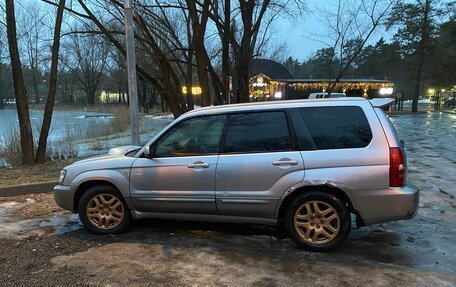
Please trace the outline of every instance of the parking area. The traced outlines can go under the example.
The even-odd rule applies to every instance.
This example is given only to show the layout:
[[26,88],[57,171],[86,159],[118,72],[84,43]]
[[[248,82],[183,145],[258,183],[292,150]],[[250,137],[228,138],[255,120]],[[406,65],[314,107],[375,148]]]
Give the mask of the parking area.
[[352,229],[350,236],[341,247],[331,253],[314,253],[301,250],[279,229],[257,225],[225,224],[159,220],[138,220],[127,233],[115,236],[100,236],[92,235],[83,230],[77,215],[72,215],[56,206],[50,194],[43,194],[0,198],[0,286],[237,286],[456,286],[456,280],[456,176],[456,114],[441,112],[430,112],[413,115],[408,114],[391,117],[400,136],[406,143],[409,168],[409,179],[421,189],[420,209],[415,219]]

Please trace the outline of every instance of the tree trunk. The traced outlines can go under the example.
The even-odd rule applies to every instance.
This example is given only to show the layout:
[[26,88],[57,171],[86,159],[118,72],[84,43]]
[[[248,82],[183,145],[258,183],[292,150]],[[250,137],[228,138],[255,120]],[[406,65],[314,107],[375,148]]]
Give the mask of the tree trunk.
[[93,105],[95,104],[96,90],[92,87],[90,88],[86,91],[87,94],[88,104]]
[[238,88],[239,98],[240,102],[249,102],[249,75],[248,64],[247,67],[238,71],[239,78],[238,81]]
[[58,61],[60,42],[61,25],[62,23],[63,15],[65,4],[65,0],[60,0],[59,5],[57,11],[56,22],[54,32],[54,37],[52,49],[52,55],[50,77],[48,97],[47,98],[41,130],[38,146],[36,158],[36,163],[41,163],[45,162],[46,158],[46,153],[47,141],[49,133],[52,117],[55,100],[57,84]]
[[193,110],[194,108],[194,102],[192,90],[193,80],[193,69],[192,65],[193,51],[190,47],[189,49],[188,55],[187,70],[186,80],[187,94],[187,105],[189,110]]
[[[39,86],[39,72],[36,68],[32,69],[32,75],[33,73],[32,79],[34,94],[35,99],[35,103],[38,104],[40,103]],[[38,76],[37,74],[38,72]]]
[[2,91],[0,89],[0,109],[3,109],[4,107],[4,100],[5,98]]
[[413,97],[412,102],[412,112],[415,113],[418,111],[418,103],[419,97],[421,90],[422,73],[423,67],[423,60],[419,60],[418,66],[416,72],[415,84]]
[[[5,97],[4,90],[3,92],[5,80],[3,78],[4,73],[3,72],[3,65],[0,64],[0,109],[3,109],[4,107],[4,101]],[[0,45],[2,45],[4,44],[0,42]],[[2,52],[0,47],[0,53]]]
[[422,74],[423,67],[426,56],[426,47],[427,47],[430,35],[429,18],[431,0],[426,0],[424,10],[423,20],[421,28],[421,37],[417,52],[418,54],[418,61],[416,74],[415,85],[412,103],[412,112],[415,113],[418,111],[418,101],[421,90]]
[[[200,103],[201,106],[207,106],[211,104],[210,101],[210,91],[209,80],[207,70],[207,63],[205,59],[204,58],[204,52],[201,52],[201,48],[196,46],[199,44],[195,44],[195,52],[197,67],[197,73],[199,81],[199,84],[201,88]],[[191,86],[190,88],[190,94],[191,92]]]
[[141,100],[143,109],[148,109],[147,100],[147,87],[146,83],[143,79],[139,82],[142,84],[142,98]]
[[[255,48],[261,22],[269,4],[270,4],[270,0],[264,0],[261,4],[256,2],[256,0],[239,1],[239,2],[243,33],[239,44],[236,44],[235,38],[233,35],[233,31],[231,31],[231,38],[233,42],[235,52],[236,70],[237,94],[237,100],[241,102],[249,102],[249,74],[250,62],[253,57],[253,53]],[[262,6],[256,11],[255,9],[256,5]]]
[[228,81],[230,74],[229,61],[229,57],[230,31],[230,21],[231,16],[230,11],[231,7],[230,4],[231,0],[225,0],[224,15],[224,27],[222,45],[222,69],[224,88],[224,99],[225,103],[230,103],[229,96],[230,98],[230,91],[228,85]]
[[24,83],[17,42],[15,13],[14,8],[14,0],[6,0],[7,35],[12,69],[14,92],[16,100],[16,105],[18,116],[21,141],[22,164],[34,164],[34,159],[33,136],[30,120],[28,100]]
[[193,39],[191,32],[191,21],[189,17],[188,16],[186,20],[187,22],[187,33],[188,51],[187,55],[186,74],[187,99],[187,106],[189,110],[193,110],[194,108],[194,102],[192,90],[193,80],[193,53],[194,55],[193,47],[193,43],[192,39]]
[[[193,30],[193,39],[192,39],[194,51],[197,67],[196,71],[198,76],[200,86],[202,91],[200,96],[201,100],[201,106],[206,106],[211,104],[210,88],[208,72],[209,72],[208,66],[210,65],[207,58],[207,52],[205,48],[205,35],[207,24],[206,26],[209,16],[209,8],[210,0],[204,0],[201,6],[201,12],[198,12],[195,2],[190,0],[187,0],[188,11],[191,22],[192,32]],[[198,13],[201,14],[199,18]]]
[[238,58],[238,62],[236,64],[237,88],[237,95],[236,99],[237,101],[242,103],[247,102],[249,102],[249,66],[250,58],[247,53],[243,54],[248,56],[246,56],[238,55],[237,60]]

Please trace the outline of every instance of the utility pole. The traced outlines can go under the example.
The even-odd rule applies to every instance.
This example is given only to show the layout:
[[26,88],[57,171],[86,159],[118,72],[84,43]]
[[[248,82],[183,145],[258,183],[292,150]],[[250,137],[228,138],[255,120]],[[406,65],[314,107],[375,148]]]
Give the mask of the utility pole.
[[129,92],[129,102],[131,125],[131,140],[133,145],[139,145],[140,141],[139,136],[138,100],[137,91],[136,66],[134,40],[133,17],[132,11],[131,4],[130,0],[124,0],[125,18],[125,31],[126,41],[127,63],[128,80]]

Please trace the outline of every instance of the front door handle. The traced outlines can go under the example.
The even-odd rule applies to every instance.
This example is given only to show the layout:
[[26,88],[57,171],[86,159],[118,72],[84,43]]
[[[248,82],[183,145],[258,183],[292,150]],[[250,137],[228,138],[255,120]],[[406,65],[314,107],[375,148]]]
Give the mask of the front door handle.
[[210,166],[210,164],[205,162],[199,161],[195,162],[191,164],[188,164],[187,167],[190,168],[209,168]]
[[289,165],[297,165],[298,163],[298,161],[296,160],[292,160],[288,158],[283,158],[277,161],[273,161],[272,164],[272,165],[276,166]]

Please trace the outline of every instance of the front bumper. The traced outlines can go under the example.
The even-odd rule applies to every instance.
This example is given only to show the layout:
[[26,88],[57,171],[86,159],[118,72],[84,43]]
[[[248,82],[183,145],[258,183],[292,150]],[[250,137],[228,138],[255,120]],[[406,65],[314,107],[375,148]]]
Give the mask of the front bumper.
[[74,203],[74,195],[76,191],[76,187],[72,186],[65,185],[59,184],[54,187],[54,198],[56,203],[61,207],[72,212],[75,212]]
[[416,214],[418,210],[419,200],[419,189],[408,181],[403,187],[391,187],[383,189],[367,190],[357,192],[351,197],[353,206],[358,212],[361,217],[363,223],[367,225],[390,221],[413,218]]

